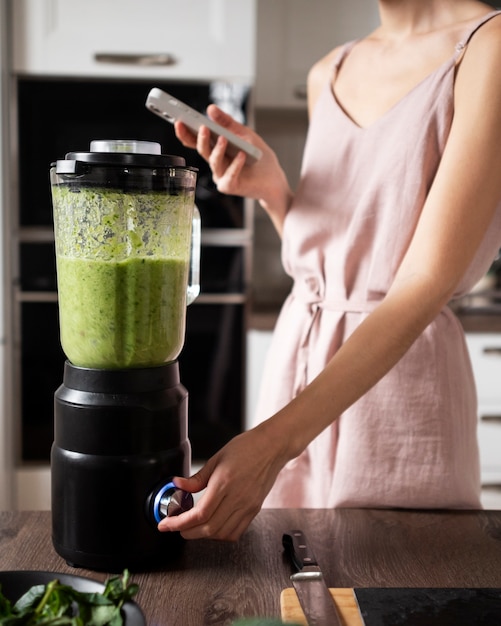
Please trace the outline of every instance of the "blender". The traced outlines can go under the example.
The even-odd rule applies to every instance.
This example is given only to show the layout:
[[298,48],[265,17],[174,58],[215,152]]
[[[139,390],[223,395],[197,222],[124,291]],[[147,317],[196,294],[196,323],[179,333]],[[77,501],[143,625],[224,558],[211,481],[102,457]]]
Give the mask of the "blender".
[[177,554],[183,542],[179,533],[160,533],[156,526],[163,517],[180,513],[193,507],[192,495],[176,488],[171,477],[190,474],[191,452],[187,423],[188,393],[181,383],[177,359],[184,342],[186,306],[199,294],[200,216],[194,204],[197,170],[186,166],[184,158],[161,154],[160,145],[152,141],[92,141],[88,152],[71,152],[51,165],[50,178],[53,204],[61,345],[66,356],[62,386],[54,394],[54,441],[51,452],[52,526],[53,547],[69,564],[96,570],[115,571],[156,567]]

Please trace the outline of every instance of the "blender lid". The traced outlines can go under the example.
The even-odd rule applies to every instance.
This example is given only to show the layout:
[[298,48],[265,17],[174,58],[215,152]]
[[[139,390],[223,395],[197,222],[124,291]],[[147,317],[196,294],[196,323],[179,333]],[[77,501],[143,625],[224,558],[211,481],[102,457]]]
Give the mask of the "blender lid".
[[166,168],[179,167],[195,171],[198,169],[186,165],[185,159],[181,156],[161,154],[160,144],[156,142],[132,140],[93,140],[90,145],[90,152],[70,152],[65,155],[65,159],[59,160],[51,164],[51,168],[55,166],[57,174],[79,174],[83,167],[96,166]]
[[90,152],[97,152],[132,153],[137,154],[161,154],[161,145],[157,142],[134,140],[92,140],[90,144]]

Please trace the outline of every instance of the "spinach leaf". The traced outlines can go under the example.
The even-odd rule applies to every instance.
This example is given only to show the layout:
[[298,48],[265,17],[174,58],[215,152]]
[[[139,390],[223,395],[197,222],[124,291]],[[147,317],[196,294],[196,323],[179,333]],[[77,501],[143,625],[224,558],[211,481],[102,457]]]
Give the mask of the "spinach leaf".
[[124,603],[132,599],[138,590],[138,586],[130,581],[130,574],[126,569],[122,575],[111,578],[106,581],[103,593],[88,593],[80,592],[67,585],[63,585],[56,579],[45,585],[34,585],[12,605],[11,601],[3,595],[0,587],[0,626],[124,626],[124,621],[121,609]]

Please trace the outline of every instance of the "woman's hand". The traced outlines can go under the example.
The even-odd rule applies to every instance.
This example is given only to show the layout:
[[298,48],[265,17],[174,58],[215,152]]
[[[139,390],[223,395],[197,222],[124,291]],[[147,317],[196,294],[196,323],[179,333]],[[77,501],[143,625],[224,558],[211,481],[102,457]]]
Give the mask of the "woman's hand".
[[263,428],[258,427],[237,436],[212,457],[198,473],[189,478],[174,478],[177,487],[193,493],[206,489],[193,509],[178,516],[164,518],[158,525],[159,531],[180,531],[185,539],[206,538],[235,541],[240,537],[260,510],[264,500],[286,460],[276,437],[272,440]]
[[239,152],[233,159],[226,155],[228,140],[220,135],[215,145],[212,145],[210,130],[203,125],[195,136],[182,122],[175,122],[175,131],[178,138],[186,147],[195,148],[208,163],[213,175],[213,179],[221,193],[257,199],[270,216],[280,234],[283,220],[289,207],[292,196],[286,177],[275,154],[267,144],[251,129],[239,123],[215,105],[210,105],[206,112],[212,120],[259,148],[263,153],[261,158],[255,163],[247,164],[245,153]]

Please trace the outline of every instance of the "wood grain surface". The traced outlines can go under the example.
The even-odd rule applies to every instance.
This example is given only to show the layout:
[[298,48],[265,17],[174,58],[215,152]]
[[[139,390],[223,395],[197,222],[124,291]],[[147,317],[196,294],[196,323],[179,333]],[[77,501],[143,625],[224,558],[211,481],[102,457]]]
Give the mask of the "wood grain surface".
[[[280,597],[283,590],[291,587],[290,576],[292,568],[282,549],[282,534],[296,528],[305,532],[317,557],[328,586],[333,588],[384,587],[501,587],[501,511],[469,511],[447,512],[344,509],[332,510],[263,510],[238,543],[199,540],[187,542],[180,557],[173,559],[166,556],[165,565],[156,572],[131,572],[140,589],[137,599],[150,626],[228,626],[242,617],[280,617]],[[2,570],[30,569],[77,574],[103,581],[109,574],[70,567],[54,551],[51,540],[51,518],[49,512],[0,512],[0,566]]]
[[[341,588],[331,588],[329,590],[336,605],[343,626],[364,626],[353,591],[353,589]],[[306,618],[301,608],[297,594],[293,588],[283,589],[281,596],[281,616],[284,623],[291,623],[303,626],[308,626]]]

